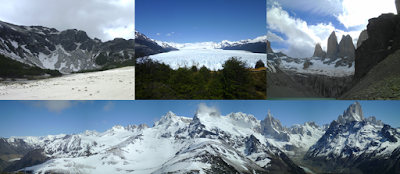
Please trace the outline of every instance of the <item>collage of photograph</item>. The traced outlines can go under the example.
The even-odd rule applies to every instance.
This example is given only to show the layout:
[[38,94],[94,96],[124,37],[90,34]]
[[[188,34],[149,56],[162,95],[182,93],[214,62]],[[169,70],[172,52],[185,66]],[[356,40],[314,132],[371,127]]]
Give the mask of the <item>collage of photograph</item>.
[[400,174],[400,0],[264,0],[22,0],[0,0],[0,174],[34,173],[39,174],[248,174]]

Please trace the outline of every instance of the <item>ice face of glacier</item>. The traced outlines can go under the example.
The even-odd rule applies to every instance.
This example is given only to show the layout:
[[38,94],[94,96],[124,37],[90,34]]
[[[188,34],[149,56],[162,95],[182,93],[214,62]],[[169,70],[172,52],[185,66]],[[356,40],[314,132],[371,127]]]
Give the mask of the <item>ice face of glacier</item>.
[[152,55],[148,58],[162,62],[168,65],[173,69],[177,69],[181,67],[189,67],[196,66],[199,70],[203,65],[209,69],[214,70],[218,70],[223,68],[222,66],[225,62],[227,60],[232,57],[236,57],[241,58],[241,60],[246,62],[246,66],[249,68],[254,68],[257,61],[262,60],[266,65],[266,54],[260,53],[252,53],[244,51],[238,50],[232,50],[210,49],[181,49],[183,50],[173,51]]

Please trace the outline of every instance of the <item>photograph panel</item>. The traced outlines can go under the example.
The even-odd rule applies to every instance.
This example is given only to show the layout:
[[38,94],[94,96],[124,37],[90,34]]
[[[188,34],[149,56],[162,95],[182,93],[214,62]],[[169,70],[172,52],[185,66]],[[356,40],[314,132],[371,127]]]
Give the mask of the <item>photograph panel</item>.
[[21,0],[2,2],[0,9],[0,100],[108,100],[113,99],[134,100],[134,68],[135,62],[134,57],[135,53],[134,34],[134,0],[102,1],[93,0],[83,1],[60,1],[56,2],[49,0],[31,1]]

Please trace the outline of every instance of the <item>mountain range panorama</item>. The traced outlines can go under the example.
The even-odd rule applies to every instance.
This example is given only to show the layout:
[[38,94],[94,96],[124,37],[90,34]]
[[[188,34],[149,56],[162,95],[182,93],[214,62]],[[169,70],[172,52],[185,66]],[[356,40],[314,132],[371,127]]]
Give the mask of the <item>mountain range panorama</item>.
[[266,36],[260,36],[254,39],[249,39],[238,41],[230,41],[224,40],[218,43],[214,42],[189,43],[183,43],[185,44],[170,42],[165,42],[149,38],[145,35],[135,30],[135,41],[136,45],[135,45],[137,57],[142,57],[148,55],[150,55],[182,49],[212,49],[235,50],[242,50],[249,51],[255,53],[267,53],[266,46]]
[[68,73],[85,70],[97,69],[114,62],[123,62],[127,60],[133,59],[135,51],[135,46],[134,39],[127,40],[120,38],[115,38],[114,40],[103,42],[99,39],[95,38],[93,39],[89,38],[85,31],[70,29],[63,31],[59,31],[53,28],[49,28],[41,26],[20,26],[0,21],[0,54],[23,63],[33,66],[37,66],[44,69],[58,70],[63,73]]
[[[192,172],[265,173],[306,173],[305,170],[312,170],[316,172],[380,173],[391,173],[400,167],[400,158],[399,147],[400,129],[396,129],[373,117],[365,118],[360,104],[356,102],[351,105],[335,120],[321,127],[311,121],[300,125],[284,126],[268,112],[264,120],[258,120],[252,115],[239,112],[222,116],[217,109],[201,105],[193,118],[178,116],[172,112],[167,113],[151,127],[144,124],[123,126],[117,125],[102,133],[88,130],[80,134],[37,137],[13,137],[0,139],[0,146],[9,148],[0,154],[3,170],[8,171],[14,171],[19,170],[37,172],[78,173],[76,172],[96,173],[108,171],[113,172],[165,173],[172,172]],[[24,156],[19,160],[9,163],[4,155],[8,152],[18,156]],[[29,163],[31,157],[45,162],[40,164]],[[34,149],[43,149],[38,152],[29,152]],[[381,165],[384,160],[386,165]],[[43,154],[37,156],[31,154]],[[368,164],[368,168],[362,167]]]

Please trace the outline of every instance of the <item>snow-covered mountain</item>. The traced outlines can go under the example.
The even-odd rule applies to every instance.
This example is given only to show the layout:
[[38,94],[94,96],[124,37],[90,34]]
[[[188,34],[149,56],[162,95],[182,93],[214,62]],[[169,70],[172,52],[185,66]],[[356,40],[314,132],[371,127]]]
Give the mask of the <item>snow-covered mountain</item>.
[[[47,172],[66,173],[220,173],[306,173],[303,169],[312,168],[314,172],[389,173],[396,171],[400,163],[399,129],[394,129],[373,117],[365,118],[360,104],[356,102],[351,105],[335,120],[329,125],[318,126],[315,122],[310,121],[301,125],[296,124],[289,127],[285,126],[269,112],[264,120],[258,120],[252,115],[239,112],[227,114],[223,117],[217,109],[200,105],[193,118],[178,116],[172,112],[168,112],[150,128],[147,124],[122,126],[117,125],[102,133],[88,130],[80,134],[48,136],[38,138],[28,137],[4,139],[4,142],[17,142],[42,149],[34,153],[41,153],[38,158],[46,162],[31,167],[25,166],[22,170],[37,173]],[[12,169],[22,165],[16,161],[8,168]],[[24,156],[23,161],[29,161],[28,157]],[[14,143],[14,147],[22,146]]]
[[[108,62],[120,62],[131,59],[133,58],[135,50],[133,39],[127,40],[120,38],[116,38],[111,41],[103,42],[97,38],[93,39],[89,38],[85,31],[71,29],[63,31],[59,31],[53,28],[49,28],[41,26],[20,26],[0,21],[0,53],[7,57],[29,65],[34,65],[44,69],[49,69],[58,70],[64,73],[68,73],[76,71],[98,68],[103,66]],[[105,59],[101,61],[95,61],[98,59]]]
[[303,158],[312,166],[319,166],[319,170],[323,172],[335,173],[339,172],[348,173],[392,173],[391,170],[396,168],[397,172],[400,165],[400,132],[387,124],[383,124],[381,120],[376,121],[375,117],[364,118],[360,104],[357,101],[344,111],[343,115],[339,115],[338,119],[333,121],[323,136],[309,150]]
[[[267,37],[266,35],[264,36],[260,36],[256,38],[237,41],[232,41],[224,40],[218,43],[214,42],[207,42],[187,43],[181,43],[167,42],[151,39],[153,41],[165,49],[175,48],[176,49],[226,49],[234,47],[238,47],[238,48],[243,45],[250,44],[261,43],[265,43],[264,48],[266,51],[266,41]],[[265,53],[267,52],[265,51],[261,51]]]
[[208,42],[186,43],[182,43],[166,42],[153,39],[149,38],[143,34],[135,30],[135,40],[136,46],[135,46],[138,56],[142,57],[146,55],[151,55],[174,50],[189,49],[213,49],[236,50],[243,50],[252,52],[257,53],[266,53],[266,35],[257,37],[257,38],[238,41],[232,41],[224,40],[218,43],[214,42]]
[[170,172],[183,173],[191,172],[208,173],[212,172],[239,173],[305,173],[303,169],[294,164],[287,155],[271,142],[276,140],[266,138],[261,132],[261,122],[252,115],[241,113],[233,113],[223,116],[215,109],[202,106],[192,118],[177,116],[170,111],[150,128],[146,125],[130,125],[126,127],[118,125],[102,133],[87,130],[83,133],[56,138],[42,145],[43,153],[51,159],[43,163],[22,169],[36,172],[77,173],[103,173],[107,172],[116,173],[166,173]]

